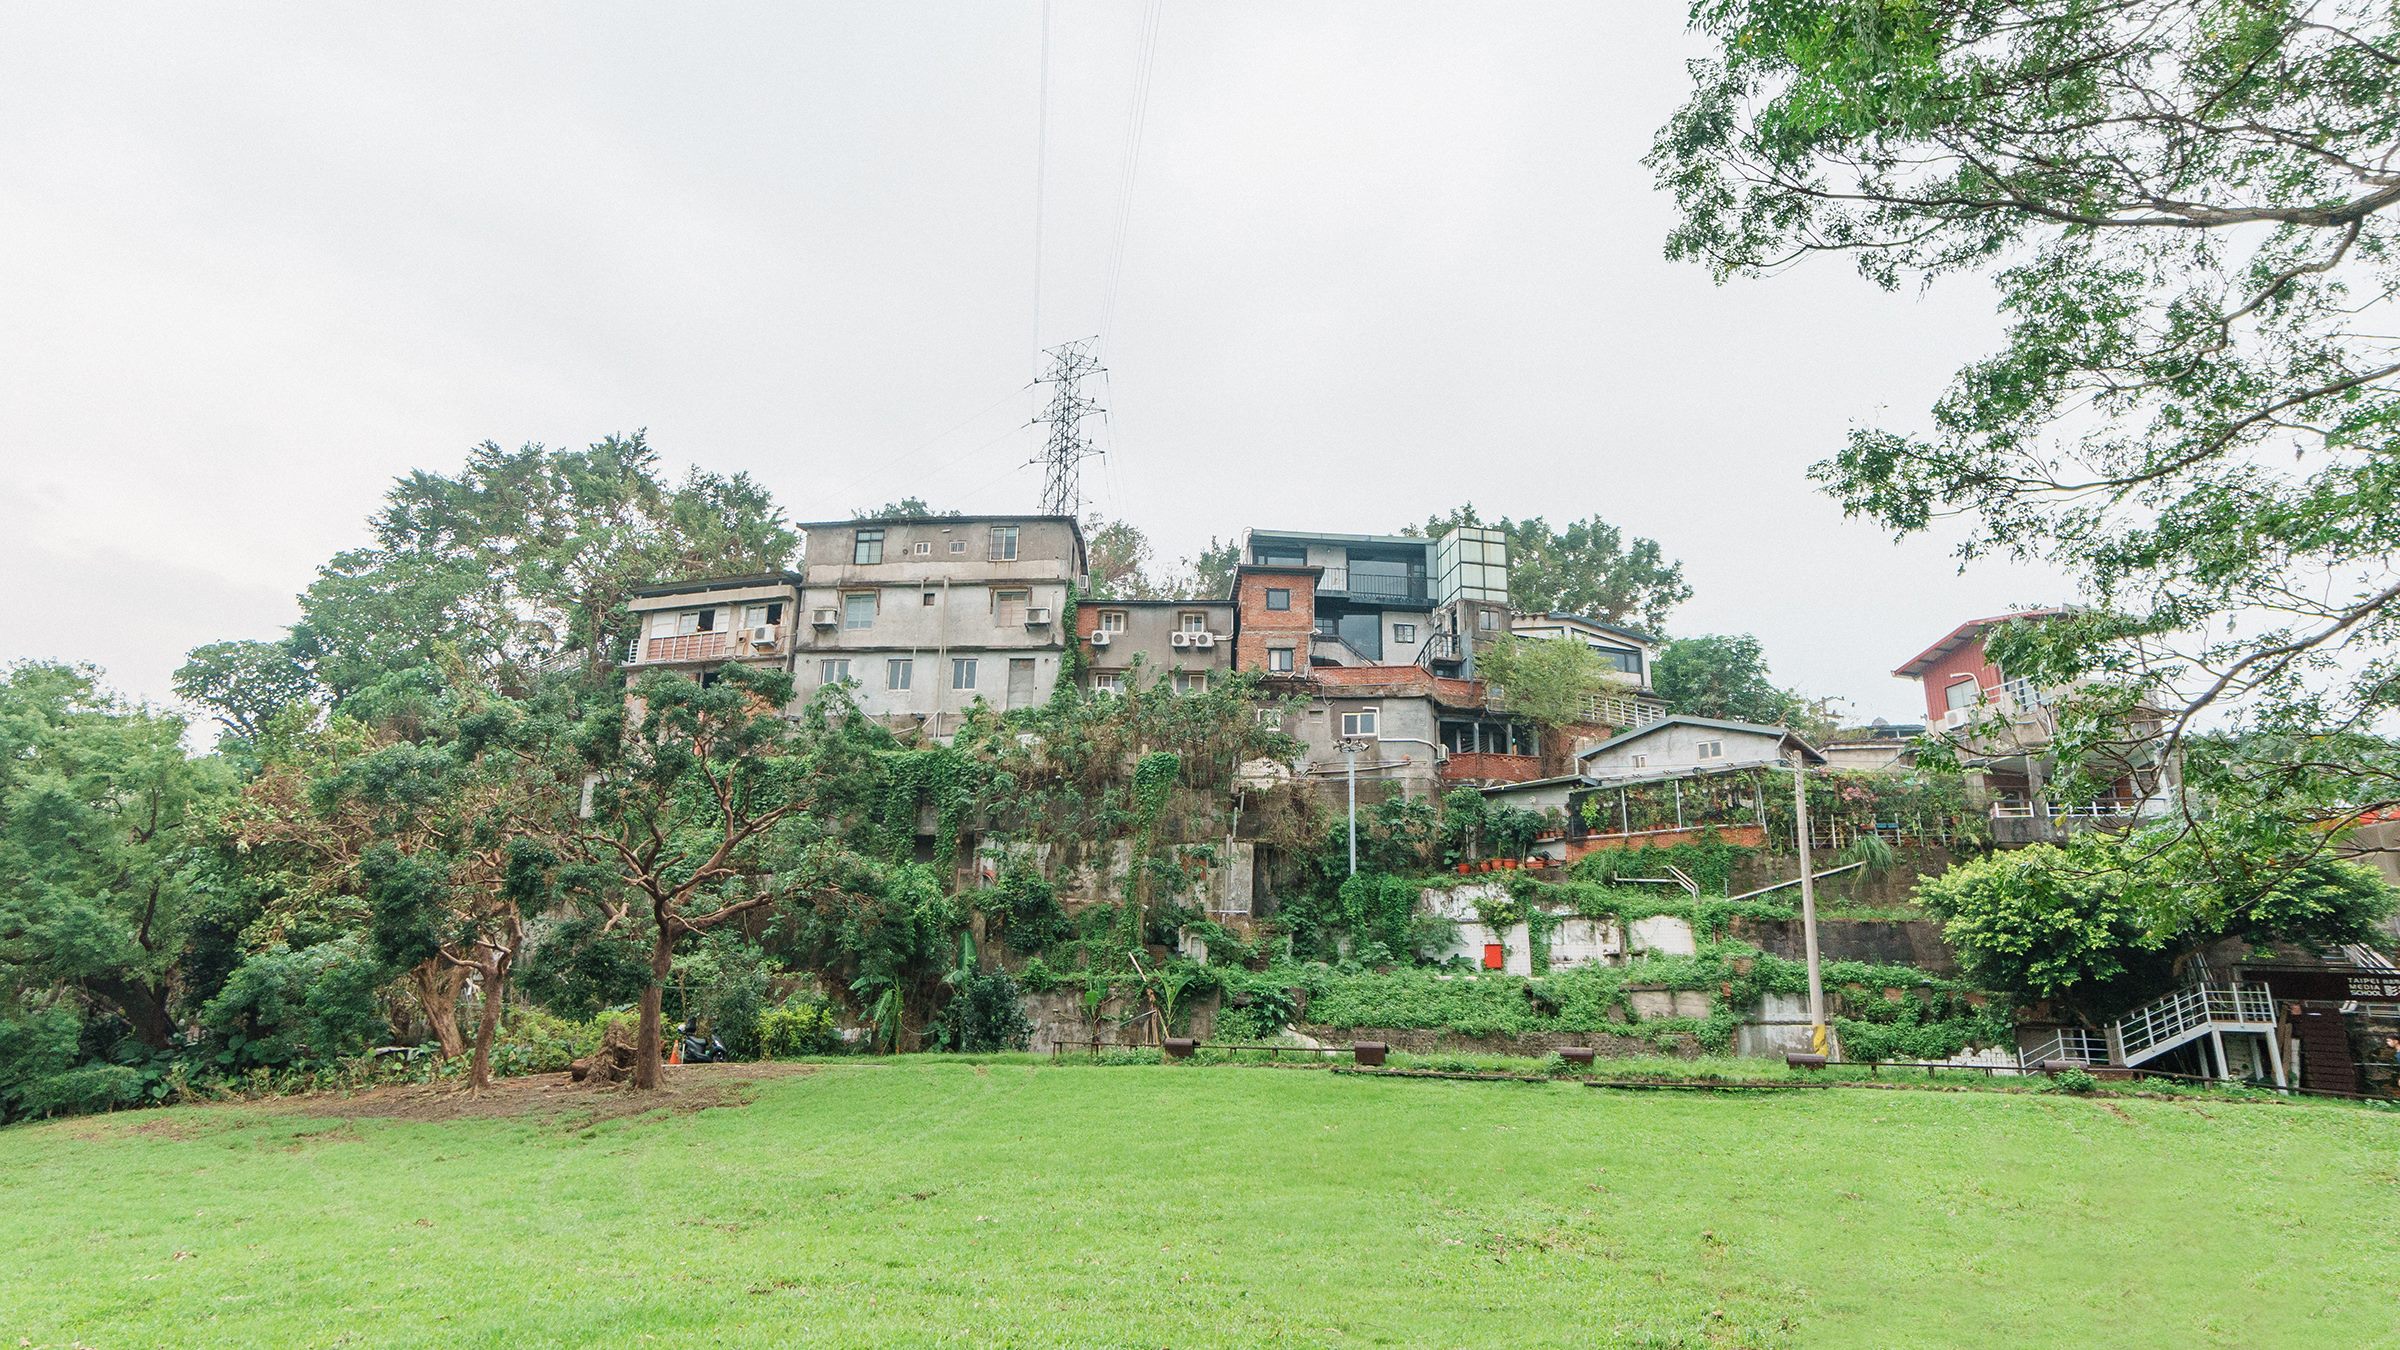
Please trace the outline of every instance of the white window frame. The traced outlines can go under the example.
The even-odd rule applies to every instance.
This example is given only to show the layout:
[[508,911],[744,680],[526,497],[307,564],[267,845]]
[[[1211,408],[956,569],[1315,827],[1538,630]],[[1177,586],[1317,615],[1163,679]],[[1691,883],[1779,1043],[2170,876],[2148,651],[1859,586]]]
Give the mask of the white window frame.
[[911,548],[912,556],[921,557],[931,556],[932,548],[931,541],[916,541]]
[[1020,543],[1019,526],[990,526],[987,561],[1012,562],[1018,560]]
[[1126,673],[1122,671],[1095,671],[1092,676],[1092,692],[1121,695],[1126,691]]
[[[875,591],[844,591],[842,595],[842,629],[854,631],[872,628],[880,609],[880,593]],[[861,599],[868,601],[867,619],[863,622],[852,622],[852,602]]]
[[1186,633],[1207,632],[1207,613],[1198,611],[1180,611],[1178,615],[1178,630]]
[[1721,759],[1727,757],[1722,739],[1712,739],[1695,743],[1695,760],[1702,761]]
[[1104,609],[1099,612],[1099,631],[1115,634],[1125,632],[1127,628],[1128,612],[1120,609]]
[[849,658],[828,657],[820,659],[820,684],[827,685],[849,681],[851,662]]
[[887,658],[887,689],[902,691],[910,690],[913,686],[913,658],[903,657]]
[[1186,694],[1205,693],[1208,687],[1208,673],[1203,671],[1177,671],[1174,676],[1174,687],[1176,692]]
[[949,552],[954,555],[966,553],[967,543],[963,538],[955,538],[950,541]]
[[978,669],[978,657],[954,657],[951,689],[956,690],[970,690],[977,687]]
[[1341,711],[1340,734],[1342,739],[1376,739],[1380,737],[1380,705]]

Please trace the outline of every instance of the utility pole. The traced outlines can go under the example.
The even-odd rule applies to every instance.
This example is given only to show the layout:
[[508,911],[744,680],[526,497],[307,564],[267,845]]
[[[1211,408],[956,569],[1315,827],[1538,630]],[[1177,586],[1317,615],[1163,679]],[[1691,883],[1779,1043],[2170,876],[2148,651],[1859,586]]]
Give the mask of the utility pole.
[[1353,739],[1340,742],[1347,760],[1348,824],[1348,869],[1350,876],[1357,873],[1357,755],[1362,743]]
[[1069,342],[1044,351],[1051,360],[1046,372],[1036,382],[1051,386],[1050,402],[1032,424],[1048,426],[1047,440],[1040,456],[1032,462],[1045,468],[1041,513],[1058,516],[1080,515],[1079,463],[1082,459],[1101,453],[1081,431],[1082,419],[1105,411],[1082,395],[1081,380],[1104,371],[1093,352],[1097,337]]
[[1805,751],[1794,750],[1791,755],[1795,796],[1795,827],[1799,868],[1813,1053],[1828,1055],[1828,1038],[1814,897],[1811,831],[1805,785]]

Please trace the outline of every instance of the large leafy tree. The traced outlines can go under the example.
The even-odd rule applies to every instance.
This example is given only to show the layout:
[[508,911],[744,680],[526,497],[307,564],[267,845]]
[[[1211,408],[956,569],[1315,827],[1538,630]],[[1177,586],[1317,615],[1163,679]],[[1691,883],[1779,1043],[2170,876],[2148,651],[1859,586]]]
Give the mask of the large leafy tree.
[[1671,611],[1692,595],[1679,563],[1667,559],[1656,540],[1626,537],[1622,529],[1596,516],[1554,527],[1542,517],[1485,521],[1471,503],[1431,518],[1417,531],[1432,537],[1459,525],[1486,525],[1501,530],[1508,540],[1511,566],[1511,603],[1518,610],[1567,613],[1660,632]]
[[1550,729],[1591,721],[1593,701],[1608,693],[1630,688],[1631,678],[1615,669],[1587,644],[1576,639],[1537,640],[1505,635],[1478,656],[1479,676],[1503,694],[1507,710]]
[[288,643],[237,640],[212,643],[193,649],[172,678],[176,693],[189,703],[210,710],[225,732],[242,741],[255,741],[274,718],[292,704],[308,702],[316,688],[307,667],[295,657]]
[[1676,713],[1770,725],[1781,724],[1795,712],[1800,701],[1773,682],[1760,641],[1750,634],[1694,636],[1669,643],[1652,664],[1652,689]]
[[217,847],[211,828],[233,789],[233,774],[221,760],[186,755],[182,719],[125,703],[107,692],[89,668],[28,663],[0,673],[0,1022],[43,1021],[75,1031],[97,1020],[149,1050],[165,1050],[174,1042],[188,939],[208,897]]
[[614,663],[634,629],[625,604],[633,589],[656,582],[780,569],[792,556],[798,540],[765,489],[746,475],[721,476],[693,470],[677,485],[665,481],[657,452],[639,434],[609,437],[582,450],[557,450],[531,443],[511,452],[487,441],[455,476],[419,471],[400,479],[372,521],[372,542],[334,557],[302,597],[303,617],[289,640],[292,655],[308,663],[325,693],[338,700],[380,685],[429,678],[438,668],[436,646],[449,643],[479,672],[510,672],[565,665],[595,674]]
[[1952,518],[1967,530],[1962,555],[2037,559],[2076,576],[2090,608],[2060,621],[2012,626],[1994,645],[2013,673],[2084,689],[2061,716],[2070,775],[2080,746],[2105,744],[2144,703],[2163,711],[2160,750],[2172,753],[2198,722],[2234,731],[2201,786],[2293,821],[2336,819],[2400,798],[2400,767],[2388,746],[2348,754],[2400,705],[2400,344],[2392,298],[2400,279],[2400,9],[2366,0],[2115,0],[2099,3],[1704,0],[1691,17],[1716,50],[1692,64],[1692,98],[1659,134],[1649,161],[1681,210],[1667,250],[1729,276],[1766,273],[1816,252],[1843,255],[1884,288],[1969,271],[1990,275],[2009,326],[2002,349],[1960,371],[1922,431],[1862,427],[1814,473],[1848,510],[1906,534]]

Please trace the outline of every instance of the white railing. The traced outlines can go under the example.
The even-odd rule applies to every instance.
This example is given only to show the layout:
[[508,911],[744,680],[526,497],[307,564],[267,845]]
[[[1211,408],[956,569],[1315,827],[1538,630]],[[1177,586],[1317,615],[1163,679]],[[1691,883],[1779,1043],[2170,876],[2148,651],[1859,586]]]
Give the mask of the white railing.
[[2171,993],[2131,1013],[2118,1024],[2119,1040],[2127,1061],[2211,1025],[2230,1025],[2247,1029],[2272,1028],[2275,1020],[2273,1002],[2263,985],[2199,985]]
[[1585,717],[1590,722],[1626,730],[1661,720],[1665,714],[1661,707],[1629,696],[1605,694],[1589,697],[1585,703]]
[[2062,1029],[2050,1038],[2020,1055],[2020,1065],[2029,1068],[2035,1068],[2046,1062],[2055,1061],[2104,1065],[2110,1062],[2108,1043],[2104,1033],[2078,1029]]

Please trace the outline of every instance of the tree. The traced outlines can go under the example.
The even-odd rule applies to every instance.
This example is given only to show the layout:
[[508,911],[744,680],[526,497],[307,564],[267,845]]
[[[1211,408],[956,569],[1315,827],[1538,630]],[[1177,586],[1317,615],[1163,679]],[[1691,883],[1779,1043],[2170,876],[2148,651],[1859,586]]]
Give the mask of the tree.
[[1125,521],[1105,521],[1095,513],[1086,523],[1089,582],[1093,597],[1111,599],[1144,599],[1163,598],[1160,586],[1149,573],[1154,549],[1144,531]]
[[209,711],[228,734],[245,741],[256,739],[271,719],[289,705],[310,701],[316,685],[306,666],[294,654],[287,642],[223,641],[194,648],[172,678],[175,691],[182,698]]
[[302,597],[303,616],[288,645],[334,701],[398,680],[433,683],[439,643],[455,648],[472,670],[522,684],[524,673],[564,663],[593,676],[614,663],[635,631],[626,603],[635,588],[664,581],[779,570],[789,562],[798,542],[767,492],[747,475],[720,476],[693,470],[675,487],[660,478],[658,457],[640,433],[606,438],[581,451],[552,450],[535,443],[510,452],[486,441],[455,477],[420,471],[401,478],[372,522],[373,543],[335,556]]
[[921,497],[909,496],[879,507],[853,509],[852,520],[918,520],[959,517],[961,513],[956,510],[934,511]]
[[102,688],[96,672],[86,667],[23,663],[0,673],[0,1023],[50,1014],[53,1028],[116,1019],[109,1040],[124,1034],[153,1052],[174,1044],[177,1006],[186,993],[181,962],[195,917],[207,901],[215,852],[214,821],[233,791],[233,774],[220,758],[190,758],[181,747],[187,724],[180,718],[127,704]]
[[1487,525],[1503,532],[1508,542],[1511,566],[1511,605],[1521,611],[1569,613],[1610,623],[1635,625],[1653,632],[1663,630],[1669,613],[1692,594],[1679,563],[1667,561],[1657,541],[1637,538],[1628,543],[1621,529],[1595,516],[1555,529],[1541,517],[1484,521],[1471,503],[1429,519],[1419,532],[1434,537],[1460,525]]
[[1219,540],[1212,536],[1209,544],[1196,555],[1184,558],[1173,587],[1174,593],[1166,598],[1183,599],[1226,599],[1232,596],[1235,571],[1241,560],[1239,540]]
[[1993,650],[2012,674],[2082,690],[2060,713],[2069,775],[2078,744],[2103,741],[2145,702],[2167,713],[2159,752],[2170,757],[2199,722],[2228,727],[2248,752],[2213,758],[2208,795],[2290,789],[2289,816],[2336,823],[2400,797],[2390,755],[2359,765],[2317,751],[2400,709],[2400,510],[2400,341],[2388,320],[2400,267],[2400,14],[2387,5],[2233,4],[2132,0],[2096,5],[1723,2],[1694,8],[1694,23],[1718,48],[1694,65],[1691,100],[1658,135],[1649,162],[1682,210],[1667,250],[1725,277],[1766,273],[1816,252],[1846,255],[1878,286],[1988,271],[2010,324],[2002,350],[1959,371],[1923,434],[1863,427],[1813,472],[1846,509],[1907,535],[1947,517],[1966,523],[1963,556],[2037,559],[2073,574],[2090,606],[2065,620],[2008,629]]
[[581,750],[593,771],[590,817],[563,827],[560,852],[609,869],[614,885],[591,893],[611,928],[644,927],[651,941],[649,980],[641,992],[634,1086],[656,1087],[662,1046],[662,998],[679,943],[753,912],[811,892],[838,849],[808,815],[819,793],[836,792],[846,780],[837,750],[848,743],[826,728],[843,720],[812,708],[813,715],[789,720],[782,713],[793,693],[789,674],[727,665],[706,683],[655,671],[633,686],[634,713],[612,705],[588,719]]
[[1700,636],[1675,640],[1666,646],[1652,664],[1652,687],[1674,713],[1770,725],[1782,725],[1795,706],[1795,697],[1772,683],[1761,644],[1752,634]]
[[1629,686],[1631,681],[1584,642],[1574,639],[1529,639],[1506,634],[1477,656],[1478,676],[1503,694],[1507,710],[1550,729],[1593,721],[1592,703],[1603,694]]

